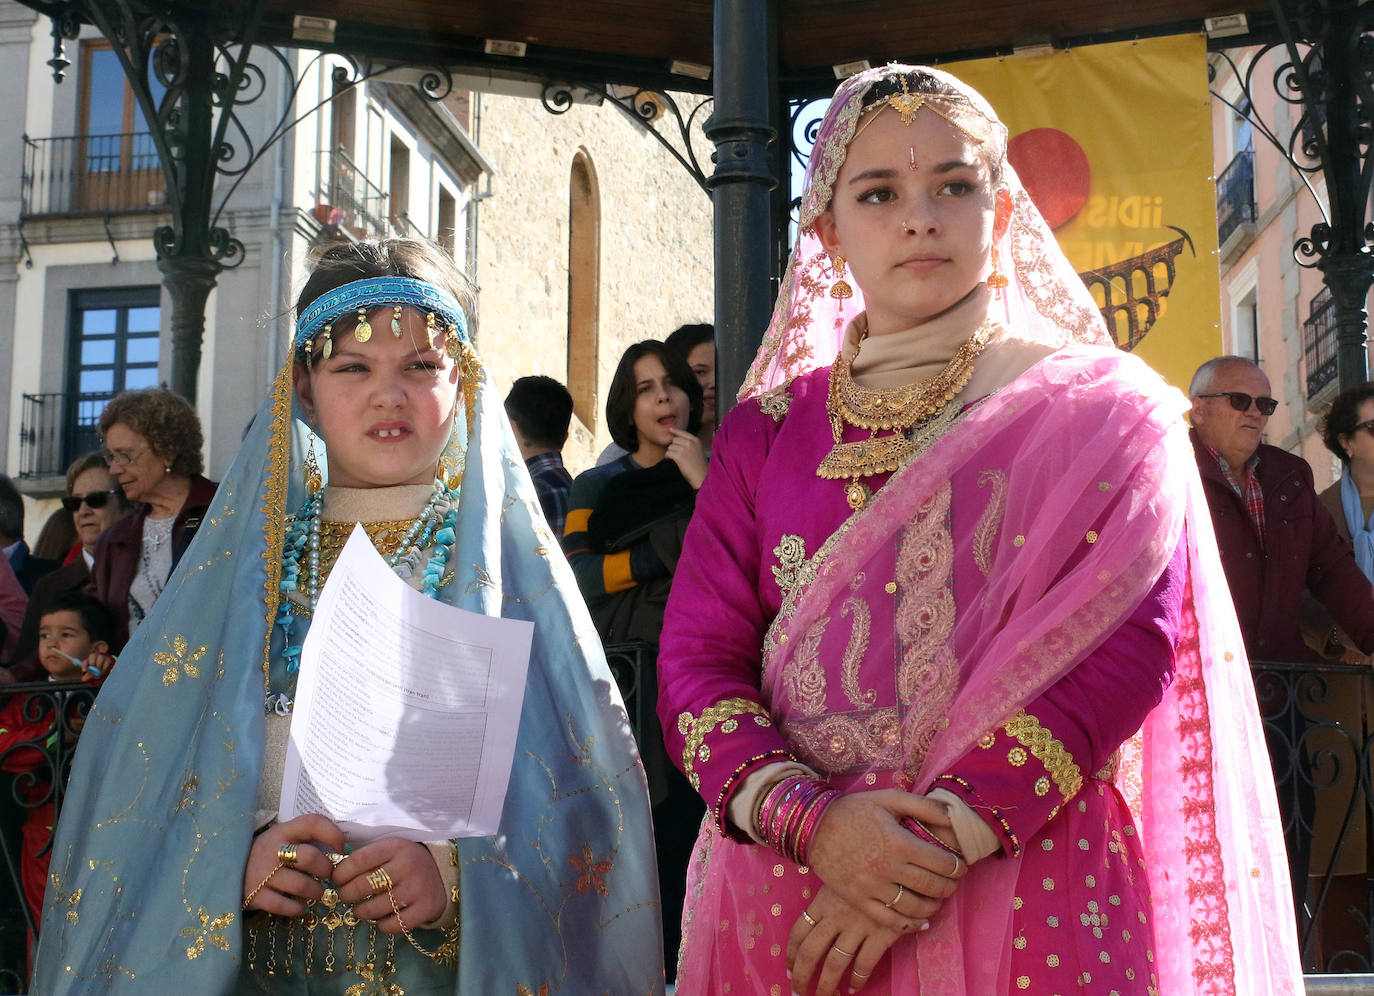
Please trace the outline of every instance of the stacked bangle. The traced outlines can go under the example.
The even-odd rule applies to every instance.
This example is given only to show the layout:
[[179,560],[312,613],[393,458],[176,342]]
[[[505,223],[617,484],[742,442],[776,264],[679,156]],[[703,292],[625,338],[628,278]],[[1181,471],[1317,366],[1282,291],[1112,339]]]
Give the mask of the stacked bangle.
[[935,834],[921,822],[913,817],[907,816],[901,819],[900,823],[916,836],[921,839],[936,846],[959,859],[963,860],[962,852],[948,844]]
[[784,778],[766,792],[758,809],[757,826],[760,839],[785,857],[799,865],[807,865],[814,835],[825,812],[841,793],[823,779],[802,775]]

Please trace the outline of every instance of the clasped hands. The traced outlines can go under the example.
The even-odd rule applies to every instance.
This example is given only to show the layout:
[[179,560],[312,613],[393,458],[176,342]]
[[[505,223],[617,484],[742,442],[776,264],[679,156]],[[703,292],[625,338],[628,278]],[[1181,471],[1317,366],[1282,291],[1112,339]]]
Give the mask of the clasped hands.
[[[324,881],[332,881],[341,901],[350,905],[358,919],[373,921],[384,934],[401,934],[405,930],[395,910],[405,910],[407,927],[434,922],[446,908],[444,883],[426,846],[398,838],[384,838],[354,850],[335,865],[326,854],[326,849],[337,854],[344,851],[345,835],[330,819],[310,813],[269,827],[255,837],[245,868],[243,890],[245,909],[257,909],[287,917],[299,917],[325,894]],[[391,882],[390,890],[373,888],[381,871]],[[280,856],[284,849],[288,853],[294,844],[294,861],[284,862]]]
[[844,979],[850,993],[861,989],[888,948],[903,934],[924,930],[967,871],[967,866],[946,850],[921,839],[898,822],[904,816],[914,817],[951,845],[955,838],[943,805],[898,789],[846,794],[831,805],[817,831],[808,861],[824,885],[790,931],[786,957],[794,993],[819,993],[835,993]]

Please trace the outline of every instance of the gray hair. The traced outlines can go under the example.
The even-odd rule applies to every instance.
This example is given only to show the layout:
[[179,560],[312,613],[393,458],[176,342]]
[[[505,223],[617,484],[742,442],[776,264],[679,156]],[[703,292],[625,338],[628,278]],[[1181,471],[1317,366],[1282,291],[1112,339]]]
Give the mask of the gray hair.
[[1240,355],[1228,354],[1211,359],[1202,364],[1197,370],[1190,381],[1188,392],[1189,397],[1197,397],[1210,390],[1213,384],[1217,370],[1224,365],[1236,364],[1248,366],[1263,371],[1254,360]]

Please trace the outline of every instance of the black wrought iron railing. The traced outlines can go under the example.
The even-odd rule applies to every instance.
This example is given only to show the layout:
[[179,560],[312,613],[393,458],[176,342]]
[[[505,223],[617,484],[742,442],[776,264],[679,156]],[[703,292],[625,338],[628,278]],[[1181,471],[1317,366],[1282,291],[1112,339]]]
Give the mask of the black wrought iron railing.
[[35,846],[39,833],[27,836],[32,853],[24,853],[24,824],[33,819],[47,826],[56,824],[79,735],[96,693],[90,686],[79,682],[57,683],[44,681],[0,686],[0,707],[11,710],[10,721],[0,741],[0,791],[5,801],[0,807],[0,855],[4,863],[4,880],[0,882],[0,984],[6,992],[24,992],[26,947],[29,939],[37,937],[39,925],[23,890],[25,862],[33,869],[46,864],[51,852],[51,841]]
[[1337,344],[1337,332],[1334,320],[1334,305],[1329,288],[1324,285],[1311,301],[1308,317],[1303,325],[1303,343],[1306,374],[1306,393],[1309,400],[1325,387],[1336,380],[1338,373]]
[[78,394],[52,393],[22,394],[19,478],[61,476],[77,455],[100,448],[101,443],[98,428],[100,414],[113,395],[109,393]]
[[1365,666],[1254,661],[1251,669],[1265,728],[1290,858],[1296,854],[1302,867],[1292,869],[1298,887],[1298,925],[1304,968],[1309,973],[1369,973],[1374,970],[1374,793],[1371,789],[1371,766],[1374,762],[1374,674]]
[[388,195],[369,179],[359,166],[341,149],[323,150],[320,154],[328,159],[324,174],[328,179],[323,193],[324,202],[317,211],[318,220],[346,229],[359,238],[382,237],[391,233],[388,218]]
[[34,139],[24,135],[21,214],[25,217],[55,216],[71,214],[112,214],[166,209],[166,185],[151,134],[137,132],[117,134],[68,136]]
[[1243,223],[1256,221],[1253,163],[1253,150],[1245,150],[1238,153],[1217,180],[1218,242],[1224,246],[1228,238]]

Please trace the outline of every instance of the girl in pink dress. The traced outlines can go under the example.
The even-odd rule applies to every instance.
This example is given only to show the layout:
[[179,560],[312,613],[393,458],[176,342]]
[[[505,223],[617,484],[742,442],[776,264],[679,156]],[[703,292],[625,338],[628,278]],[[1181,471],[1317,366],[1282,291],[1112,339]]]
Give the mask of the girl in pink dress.
[[723,421],[674,584],[660,650],[660,713],[670,752],[711,809],[690,868],[677,990],[680,994],[922,993],[1301,993],[1302,987],[1277,811],[1250,680],[1181,415],[1187,402],[1141,362],[1114,349],[1094,304],[1006,161],[1006,130],[980,95],[937,70],[890,65],[843,82],[818,133],[803,195],[798,239],[768,333],[736,406]]

